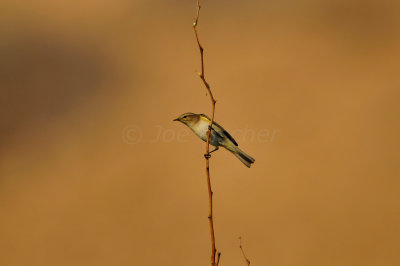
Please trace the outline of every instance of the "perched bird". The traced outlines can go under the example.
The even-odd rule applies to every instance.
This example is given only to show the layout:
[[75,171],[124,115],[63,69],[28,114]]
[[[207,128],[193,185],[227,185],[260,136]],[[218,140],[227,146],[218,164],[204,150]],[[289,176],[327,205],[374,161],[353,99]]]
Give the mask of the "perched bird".
[[[250,167],[252,163],[254,163],[255,159],[248,155],[238,148],[238,144],[234,139],[224,128],[214,121],[212,127],[210,135],[210,144],[216,148],[210,153],[219,149],[219,145],[223,147],[234,154],[240,161],[248,167]],[[178,121],[184,124],[190,128],[198,137],[204,141],[207,141],[207,134],[209,127],[211,119],[207,116],[203,114],[197,114],[188,112],[183,114],[177,118],[172,121]]]

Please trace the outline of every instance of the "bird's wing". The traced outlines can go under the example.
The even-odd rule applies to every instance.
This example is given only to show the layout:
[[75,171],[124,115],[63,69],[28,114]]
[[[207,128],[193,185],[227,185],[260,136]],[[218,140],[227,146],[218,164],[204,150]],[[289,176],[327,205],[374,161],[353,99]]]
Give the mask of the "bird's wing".
[[223,129],[223,133],[227,136],[225,137],[229,137],[227,138],[229,139],[233,142],[235,146],[238,146],[237,142],[235,140],[227,131]]
[[[212,127],[216,133],[220,135],[224,135],[230,140],[234,143],[235,146],[238,146],[237,142],[235,140],[224,128],[217,123],[218,122],[213,121],[213,127]],[[206,118],[210,121],[212,120],[207,116],[203,114],[200,115]]]

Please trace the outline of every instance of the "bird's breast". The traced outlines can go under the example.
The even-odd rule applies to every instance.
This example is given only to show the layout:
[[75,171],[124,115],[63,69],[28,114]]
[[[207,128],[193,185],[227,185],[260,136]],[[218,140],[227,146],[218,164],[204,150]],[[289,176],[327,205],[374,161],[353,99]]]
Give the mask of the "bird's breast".
[[199,120],[192,128],[195,134],[203,140],[206,141],[207,137],[207,135],[209,123],[203,120]]
[[[207,141],[207,135],[209,124],[209,122],[204,120],[199,120],[196,124],[191,127],[193,131],[198,137],[204,141]],[[215,132],[213,131],[212,130],[210,137],[210,144],[214,146],[218,146],[220,145],[219,142],[220,142],[216,136]]]

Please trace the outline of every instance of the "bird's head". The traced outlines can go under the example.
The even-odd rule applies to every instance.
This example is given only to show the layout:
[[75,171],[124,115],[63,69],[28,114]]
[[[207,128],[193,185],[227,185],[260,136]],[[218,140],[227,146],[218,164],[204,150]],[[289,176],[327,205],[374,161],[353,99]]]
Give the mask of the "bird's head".
[[172,121],[178,121],[189,126],[190,126],[196,123],[200,119],[200,115],[198,114],[196,114],[189,112],[181,115],[177,118]]

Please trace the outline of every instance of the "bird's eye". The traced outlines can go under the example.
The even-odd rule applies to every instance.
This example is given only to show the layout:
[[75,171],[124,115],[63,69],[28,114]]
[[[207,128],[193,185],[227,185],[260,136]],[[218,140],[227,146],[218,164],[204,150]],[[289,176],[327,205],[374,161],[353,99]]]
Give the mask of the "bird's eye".
[[186,118],[188,116],[183,116],[183,118]]

